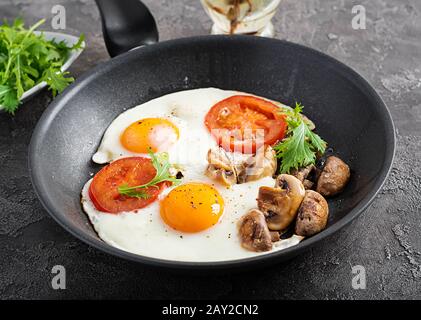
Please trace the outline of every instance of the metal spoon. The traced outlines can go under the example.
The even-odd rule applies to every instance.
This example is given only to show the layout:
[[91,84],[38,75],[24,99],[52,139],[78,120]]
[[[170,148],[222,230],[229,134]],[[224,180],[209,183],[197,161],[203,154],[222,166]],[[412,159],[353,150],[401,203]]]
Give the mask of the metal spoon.
[[113,57],[125,52],[136,47],[157,42],[159,38],[156,22],[148,8],[140,0],[95,0],[100,12],[102,22],[103,36],[109,55]]

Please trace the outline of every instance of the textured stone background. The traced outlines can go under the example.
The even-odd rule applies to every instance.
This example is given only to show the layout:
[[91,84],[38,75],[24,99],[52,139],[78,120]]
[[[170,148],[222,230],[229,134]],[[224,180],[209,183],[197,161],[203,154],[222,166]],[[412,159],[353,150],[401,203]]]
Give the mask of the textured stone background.
[[[288,263],[250,274],[199,278],[188,276],[177,276],[153,270],[107,255],[80,242],[57,225],[44,211],[31,188],[27,167],[27,148],[33,128],[45,108],[52,99],[46,90],[23,105],[14,117],[0,112],[0,297],[4,299],[21,298],[31,299],[36,298],[228,298],[353,299],[421,299],[421,203],[420,199],[421,171],[421,2],[417,0],[341,0],[284,0],[274,20],[278,37],[309,46],[331,55],[349,65],[366,77],[384,98],[392,113],[397,130],[398,144],[395,164],[387,183],[370,208],[351,225],[306,253]],[[62,3],[67,9],[67,32],[73,34],[86,33],[88,47],[70,70],[77,76],[108,57],[103,44],[99,16],[93,0],[62,1],[58,0],[0,0],[0,19],[22,15],[29,24],[41,18],[48,18],[46,29],[50,26],[52,5]],[[162,40],[203,34],[207,34],[211,24],[197,0],[144,0],[157,19]],[[356,4],[363,4],[368,12],[367,30],[354,31],[351,27],[351,7]],[[67,291],[54,291],[50,286],[52,265],[63,264],[67,270]],[[367,271],[367,289],[356,291],[351,288],[351,265],[363,264]]]

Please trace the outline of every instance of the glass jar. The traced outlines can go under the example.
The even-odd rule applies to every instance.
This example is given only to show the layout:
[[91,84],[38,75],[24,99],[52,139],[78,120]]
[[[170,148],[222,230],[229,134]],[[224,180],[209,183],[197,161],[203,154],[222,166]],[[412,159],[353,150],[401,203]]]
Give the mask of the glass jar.
[[272,17],[273,17],[280,2],[280,0],[201,0],[203,6],[214,23],[211,32],[213,34],[249,34],[270,37],[274,37],[274,28],[271,22]]

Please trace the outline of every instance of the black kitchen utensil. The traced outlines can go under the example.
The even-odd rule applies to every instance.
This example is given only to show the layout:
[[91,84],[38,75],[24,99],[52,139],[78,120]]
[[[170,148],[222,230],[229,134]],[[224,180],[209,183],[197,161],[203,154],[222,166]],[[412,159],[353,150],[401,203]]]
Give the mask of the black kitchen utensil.
[[118,55],[131,49],[140,46],[154,43],[158,41],[158,31],[155,20],[147,7],[141,2],[137,0],[95,0],[100,12],[102,23],[104,40],[108,51],[111,57]]
[[[342,228],[359,215],[372,201],[382,186],[391,168],[395,147],[394,127],[389,111],[375,90],[359,75],[347,66],[328,56],[312,49],[285,41],[249,36],[202,36],[168,41],[132,50],[97,66],[78,79],[47,108],[35,129],[29,151],[29,164],[33,185],[43,205],[56,221],[79,239],[108,253],[127,259],[154,266],[201,271],[235,269],[243,270],[252,266],[263,266],[291,258]],[[105,130],[114,118],[126,109],[171,92],[202,87],[214,87],[244,91],[293,105],[297,100],[305,106],[305,114],[317,124],[317,131],[352,168],[351,181],[343,193],[329,201],[330,215],[328,226],[325,230],[295,246],[284,250],[240,260],[199,263],[163,260],[129,253],[104,243],[94,231],[81,207],[80,194],[83,184],[101,167],[90,161]]]

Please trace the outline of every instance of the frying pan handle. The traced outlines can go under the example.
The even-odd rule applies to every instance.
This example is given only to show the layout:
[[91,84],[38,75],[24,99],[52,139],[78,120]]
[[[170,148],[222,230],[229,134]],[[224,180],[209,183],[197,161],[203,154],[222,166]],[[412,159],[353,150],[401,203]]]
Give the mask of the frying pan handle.
[[156,43],[159,37],[155,20],[147,7],[140,0],[95,0],[100,12],[104,40],[109,54],[112,58],[133,48],[144,45]]

